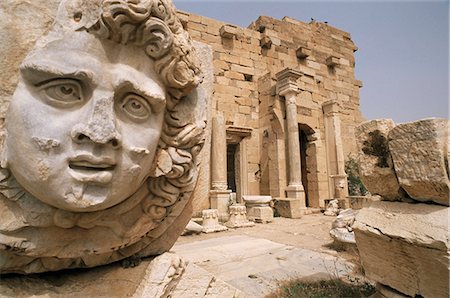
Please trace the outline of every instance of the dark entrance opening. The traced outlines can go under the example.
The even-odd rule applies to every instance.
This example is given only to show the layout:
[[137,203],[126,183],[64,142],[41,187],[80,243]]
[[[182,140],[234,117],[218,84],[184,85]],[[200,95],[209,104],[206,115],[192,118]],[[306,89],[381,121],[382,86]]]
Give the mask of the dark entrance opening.
[[308,180],[307,173],[308,175],[307,166],[307,154],[306,152],[308,144],[308,141],[306,132],[300,126],[299,129],[299,137],[300,147],[301,169],[301,175],[303,187],[304,187],[306,204],[307,207],[310,207],[308,195]]
[[232,192],[236,193],[237,190],[236,183],[235,157],[237,149],[238,144],[227,144],[227,177],[228,189],[231,189]]

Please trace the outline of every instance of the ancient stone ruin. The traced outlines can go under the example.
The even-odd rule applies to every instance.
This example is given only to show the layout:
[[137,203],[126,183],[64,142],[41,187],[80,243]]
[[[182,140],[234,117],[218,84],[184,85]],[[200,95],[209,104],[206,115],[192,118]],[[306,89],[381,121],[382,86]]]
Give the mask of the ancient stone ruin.
[[449,190],[450,186],[449,149],[449,121],[445,119],[426,119],[414,122],[395,125],[392,120],[384,120],[367,121],[358,127],[356,135],[358,142],[362,177],[365,185],[370,192],[381,196],[382,201],[372,203],[369,207],[360,209],[353,227],[362,264],[367,277],[379,283],[380,287],[388,297],[393,297],[395,291],[411,296],[420,295],[424,297],[448,297],[450,272],[449,259]]
[[[95,296],[103,293],[96,280],[108,280],[102,285],[120,296],[189,297],[200,293],[239,297],[243,293],[168,251],[181,233],[215,232],[273,222],[275,216],[296,218],[328,208],[327,214],[334,216],[349,206],[348,189],[345,162],[351,154],[359,154],[361,179],[372,194],[381,196],[382,200],[360,210],[353,224],[354,211],[345,211],[333,224],[335,240],[352,244],[355,238],[365,272],[382,289],[414,296],[441,297],[448,293],[449,266],[448,211],[449,205],[448,120],[430,119],[398,125],[389,120],[363,121],[359,107],[359,89],[363,85],[354,75],[354,53],[357,49],[348,33],[321,22],[306,23],[286,17],[280,20],[262,16],[244,28],[174,9],[171,0],[34,0],[13,0],[0,3],[0,50],[2,71],[0,78],[0,274],[16,273],[25,274],[88,267],[90,271],[65,277],[70,286],[61,290],[67,296],[72,289]],[[123,280],[118,263],[100,267],[120,260],[127,267],[143,263],[127,273],[131,282]],[[16,277],[31,286],[23,290],[25,295],[45,286],[28,284],[25,277]],[[12,291],[8,284],[0,290]]]

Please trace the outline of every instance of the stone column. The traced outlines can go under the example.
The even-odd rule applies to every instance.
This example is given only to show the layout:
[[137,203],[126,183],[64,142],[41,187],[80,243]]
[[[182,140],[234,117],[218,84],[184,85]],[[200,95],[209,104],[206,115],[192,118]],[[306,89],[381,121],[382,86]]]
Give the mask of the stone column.
[[211,155],[211,181],[210,201],[211,209],[217,209],[219,214],[219,220],[225,220],[228,218],[228,206],[231,190],[228,190],[227,179],[227,159],[226,136],[226,130],[224,118],[222,114],[217,114],[212,120],[212,132]]
[[301,167],[300,148],[297,113],[296,97],[300,90],[296,80],[302,75],[302,73],[291,69],[285,69],[276,75],[277,77],[277,94],[285,98],[286,114],[286,120],[287,122],[286,129],[288,148],[288,172],[289,174],[288,185],[286,189],[287,197],[290,198],[300,200],[300,205],[302,208],[306,208],[305,195],[301,177]]
[[325,129],[326,135],[329,166],[330,184],[332,188],[333,197],[342,200],[347,200],[348,192],[347,176],[345,172],[345,160],[343,150],[339,112],[339,104],[335,101],[331,100],[324,103],[323,106],[323,110],[325,118]]

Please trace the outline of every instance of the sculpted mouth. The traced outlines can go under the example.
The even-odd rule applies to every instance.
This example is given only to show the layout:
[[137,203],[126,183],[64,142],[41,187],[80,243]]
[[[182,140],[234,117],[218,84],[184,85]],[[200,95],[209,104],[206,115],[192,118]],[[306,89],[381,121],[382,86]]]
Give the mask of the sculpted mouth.
[[115,166],[116,165],[104,164],[93,164],[89,162],[85,162],[80,161],[76,162],[69,162],[69,167],[72,169],[76,170],[93,171],[110,171],[114,170]]
[[111,182],[114,168],[115,169],[116,165],[113,159],[108,157],[96,157],[92,155],[79,155],[75,157],[70,159],[68,165],[71,170],[72,177],[78,181],[86,183],[99,184],[105,184]]

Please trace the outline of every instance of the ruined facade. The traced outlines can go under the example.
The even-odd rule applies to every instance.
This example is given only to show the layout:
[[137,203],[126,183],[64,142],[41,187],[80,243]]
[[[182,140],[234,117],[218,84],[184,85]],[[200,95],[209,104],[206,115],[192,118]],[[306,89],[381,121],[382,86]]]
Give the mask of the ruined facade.
[[214,70],[213,100],[210,104],[210,125],[212,132],[212,153],[205,153],[204,161],[209,164],[211,173],[205,174],[199,185],[194,212],[211,207],[219,209],[230,202],[230,192],[236,193],[236,201],[241,202],[242,195],[269,195],[297,208],[325,206],[325,200],[332,198],[343,198],[348,194],[344,165],[344,161],[350,153],[355,152],[354,127],[362,121],[359,105],[359,89],[363,83],[354,77],[354,53],[357,49],[349,34],[323,23],[305,23],[286,17],[281,20],[261,16],[247,28],[242,28],[185,12],[178,12],[183,24],[193,39],[212,46]]

